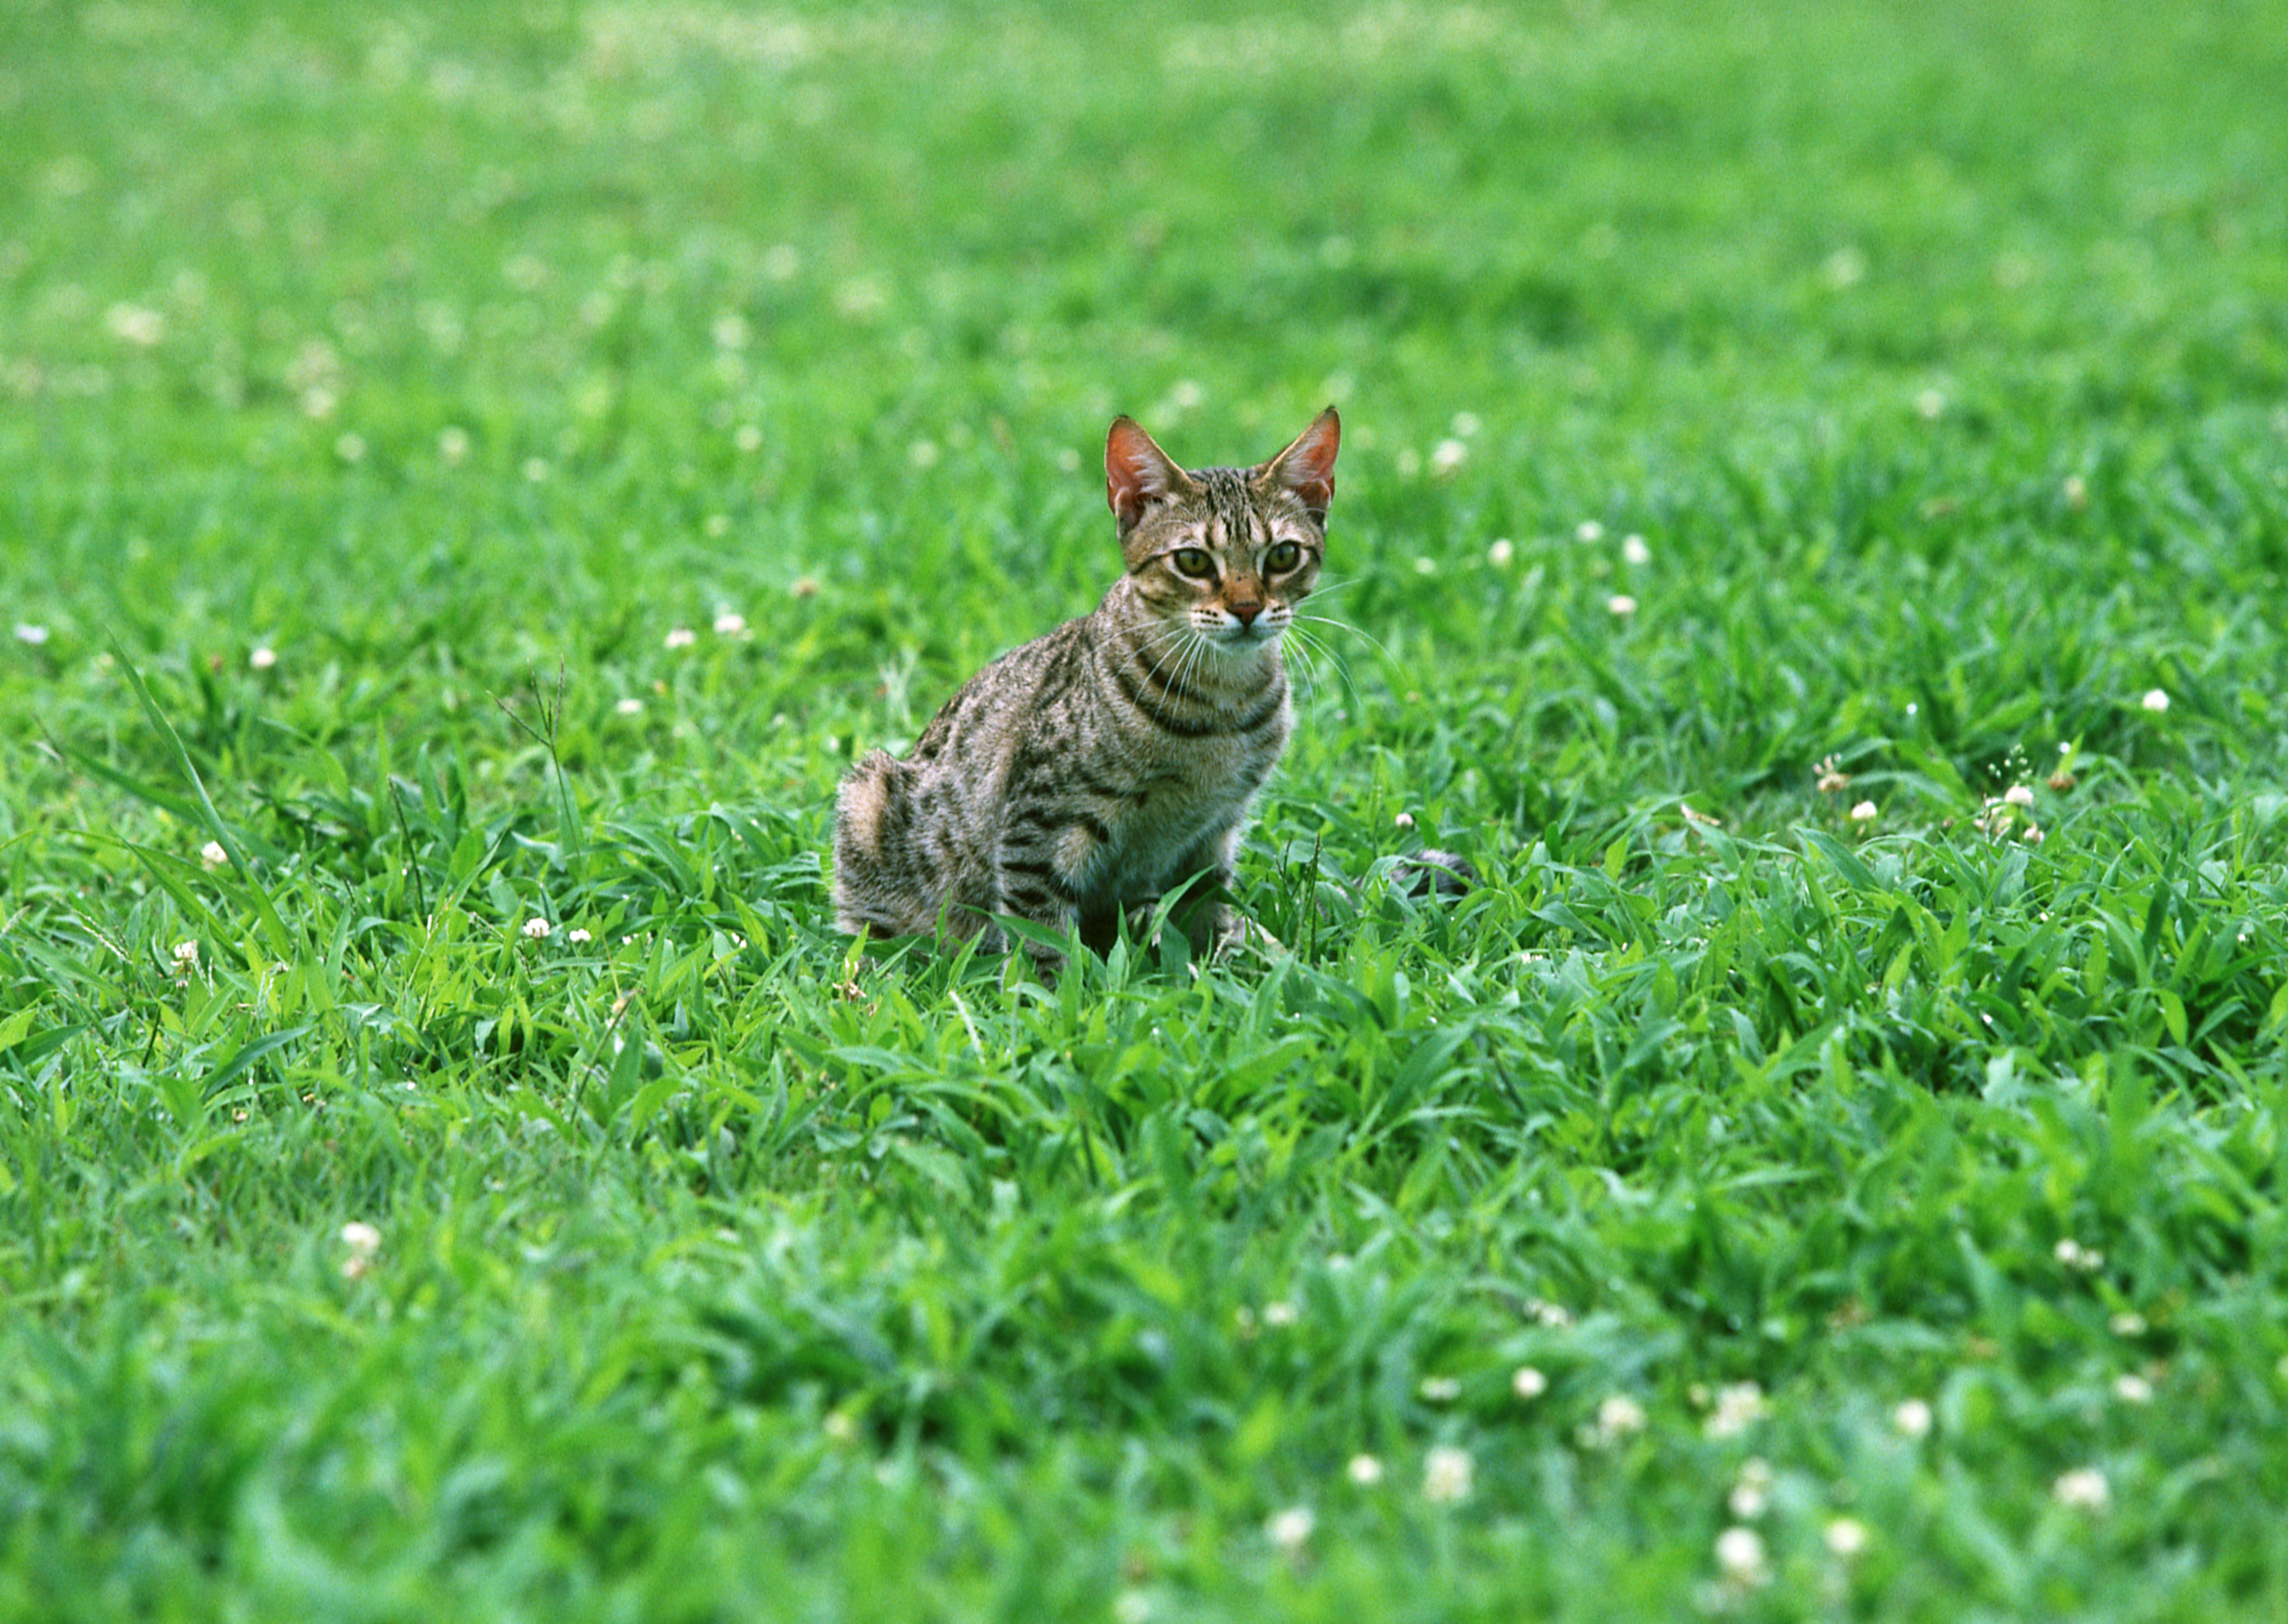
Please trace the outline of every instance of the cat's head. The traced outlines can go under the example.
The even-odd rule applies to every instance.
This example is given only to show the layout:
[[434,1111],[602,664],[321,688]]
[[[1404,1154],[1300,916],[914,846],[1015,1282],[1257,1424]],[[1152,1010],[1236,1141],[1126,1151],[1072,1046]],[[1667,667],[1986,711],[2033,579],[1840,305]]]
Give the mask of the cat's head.
[[1292,621],[1295,606],[1312,590],[1321,566],[1340,424],[1331,406],[1279,455],[1252,468],[1186,471],[1175,465],[1139,424],[1123,415],[1110,425],[1106,456],[1108,491],[1133,593],[1152,614],[1227,653],[1250,654],[1274,644]]

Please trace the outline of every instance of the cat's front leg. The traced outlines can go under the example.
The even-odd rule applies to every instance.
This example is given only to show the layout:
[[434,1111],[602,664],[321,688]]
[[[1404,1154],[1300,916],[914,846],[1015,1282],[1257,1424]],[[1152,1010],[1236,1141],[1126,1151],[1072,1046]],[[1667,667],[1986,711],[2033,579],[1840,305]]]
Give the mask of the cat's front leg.
[[[1075,855],[1063,849],[1071,843],[1040,839],[1038,827],[1021,823],[1020,836],[1004,837],[996,852],[997,912],[1016,916],[1061,934],[1069,934],[1078,919],[1082,894],[1076,864],[1064,860]],[[1053,981],[1066,957],[1061,951],[1028,939],[1024,945],[1045,980]]]

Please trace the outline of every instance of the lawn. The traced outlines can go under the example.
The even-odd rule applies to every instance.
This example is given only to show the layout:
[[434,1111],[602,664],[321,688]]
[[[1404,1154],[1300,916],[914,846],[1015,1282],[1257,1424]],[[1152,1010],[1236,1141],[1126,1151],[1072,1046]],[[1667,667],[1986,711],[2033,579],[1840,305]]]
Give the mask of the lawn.
[[[19,1],[0,17],[0,1616],[14,1620],[1331,1620],[2288,1618],[2288,12],[2267,4],[1663,4],[886,7]],[[903,743],[984,660],[1089,608],[1119,568],[1097,459],[1121,410],[1192,465],[1267,456],[1331,400],[1347,426],[1300,724],[1241,868],[1241,900],[1292,953],[1210,965],[1126,944],[1043,987],[1022,960],[854,947],[832,929],[824,859],[836,778],[862,749]],[[1466,855],[1482,883],[1455,902],[1411,901],[1393,864],[1428,844]]]

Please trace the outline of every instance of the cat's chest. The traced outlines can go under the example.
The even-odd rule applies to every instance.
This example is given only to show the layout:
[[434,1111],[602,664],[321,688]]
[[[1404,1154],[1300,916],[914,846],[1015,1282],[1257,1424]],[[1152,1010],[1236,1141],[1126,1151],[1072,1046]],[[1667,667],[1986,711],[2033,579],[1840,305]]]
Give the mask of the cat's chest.
[[1112,838],[1099,844],[1090,869],[1091,890],[1133,900],[1153,896],[1200,865],[1201,849],[1243,819],[1270,764],[1270,754],[1234,741],[1217,741],[1140,766],[1120,796],[1099,797],[1096,814]]

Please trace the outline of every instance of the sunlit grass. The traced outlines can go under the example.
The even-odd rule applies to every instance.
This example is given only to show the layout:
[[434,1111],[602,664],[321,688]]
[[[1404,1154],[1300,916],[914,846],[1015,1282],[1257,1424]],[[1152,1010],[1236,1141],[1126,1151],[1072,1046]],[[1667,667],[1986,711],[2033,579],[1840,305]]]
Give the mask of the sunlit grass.
[[[0,18],[0,1615],[26,1616],[1326,1618],[2272,1616],[2288,1612],[2288,1271],[2279,1243],[2288,949],[2288,32],[2262,7],[1790,8],[881,12],[628,4],[524,9],[50,4]],[[984,660],[1092,606],[1118,566],[1096,462],[1116,410],[1192,463],[1261,457],[1331,399],[1347,430],[1298,731],[1242,869],[1243,899],[1292,956],[1203,969],[1131,945],[1043,988],[1002,961],[854,948],[832,931],[822,867],[835,779],[862,749],[904,742]],[[1399,858],[1454,850],[1482,877],[1458,902],[1410,900]]]

